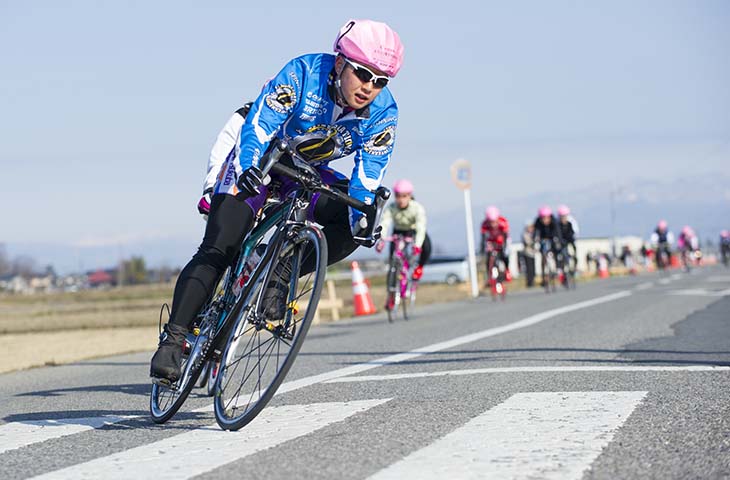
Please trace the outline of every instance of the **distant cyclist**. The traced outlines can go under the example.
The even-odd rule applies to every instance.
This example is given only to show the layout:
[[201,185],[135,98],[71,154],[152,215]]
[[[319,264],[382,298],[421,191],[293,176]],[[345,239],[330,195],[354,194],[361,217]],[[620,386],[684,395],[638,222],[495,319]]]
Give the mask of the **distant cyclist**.
[[[221,150],[210,155],[225,159],[219,169],[217,159],[209,163],[209,179],[217,171],[214,191],[210,192],[208,179],[200,207],[201,212],[210,211],[205,234],[198,250],[179,275],[174,292],[170,320],[165,326],[158,348],[151,361],[151,375],[156,381],[173,382],[179,378],[183,342],[197,315],[227,267],[236,259],[241,242],[252,228],[256,213],[266,202],[270,184],[279,184],[282,195],[296,188],[294,183],[262,173],[262,158],[278,140],[284,141],[305,161],[318,170],[324,182],[367,204],[374,203],[374,192],[381,184],[394,147],[399,109],[387,86],[402,66],[404,49],[397,33],[384,23],[367,20],[351,20],[340,28],[333,46],[334,54],[320,53],[303,55],[289,61],[280,72],[266,83],[247,114],[235,115],[219,137]],[[368,224],[365,214],[325,197],[317,197],[310,207],[311,218],[322,226],[328,249],[328,263],[340,261],[361,245],[369,245],[380,237],[376,226]],[[271,320],[282,319],[286,312],[285,302],[289,287],[281,269],[267,285],[263,296],[264,314]],[[329,162],[352,154],[353,168],[350,178],[328,166]],[[285,155],[281,162],[293,161]]]
[[674,237],[671,231],[668,230],[668,225],[666,220],[660,220],[651,236],[651,242],[654,247],[657,266],[657,268],[662,269],[668,267],[671,263],[672,254],[671,247],[674,242]]
[[723,263],[726,266],[730,265],[730,232],[726,230],[722,230],[720,233],[720,238],[719,242],[721,255]]
[[[510,283],[512,278],[509,266],[509,252],[511,240],[509,234],[509,224],[506,218],[500,214],[499,209],[495,206],[487,206],[485,213],[485,219],[482,223],[481,228],[481,251],[487,254],[495,249],[500,259],[505,263],[505,280]],[[487,255],[486,258],[487,265],[485,266],[489,272],[489,256]]]
[[577,222],[571,214],[569,207],[565,205],[560,205],[557,210],[559,217],[559,221],[560,235],[563,241],[563,246],[567,251],[570,257],[572,264],[568,266],[574,271],[577,260],[577,251],[575,241],[579,230]]
[[[543,268],[545,263],[546,254],[551,251],[556,258],[562,247],[562,243],[561,230],[551,208],[546,205],[544,205],[538,209],[538,215],[534,223],[534,241],[539,244],[540,250],[543,260]],[[545,282],[545,277],[543,272],[543,287]]]
[[693,230],[690,226],[684,226],[678,236],[677,243],[677,247],[680,253],[685,268],[689,269],[690,265],[695,258],[700,258],[699,251],[699,242],[697,237]]
[[[381,224],[383,236],[388,236],[392,226],[392,235],[412,236],[414,240],[411,253],[418,258],[418,263],[412,274],[412,279],[418,281],[422,276],[424,266],[431,254],[431,242],[426,230],[427,224],[427,219],[424,207],[413,198],[414,186],[408,179],[402,179],[395,182],[393,189],[396,200],[388,205],[383,212]],[[381,253],[386,243],[381,239],[376,246],[376,250]],[[391,242],[389,256],[393,255],[394,246]]]

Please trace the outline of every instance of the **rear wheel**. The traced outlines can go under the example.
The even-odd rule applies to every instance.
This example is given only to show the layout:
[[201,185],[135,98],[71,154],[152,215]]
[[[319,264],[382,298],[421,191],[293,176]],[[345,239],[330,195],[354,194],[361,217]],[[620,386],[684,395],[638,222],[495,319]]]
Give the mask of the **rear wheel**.
[[153,383],[150,398],[150,414],[155,423],[164,423],[174,416],[186,399],[200,375],[206,352],[210,346],[209,332],[201,332],[198,336],[187,340],[186,351],[182,356],[181,377],[177,381],[169,385],[164,385],[160,383]]
[[[284,240],[278,245],[270,245],[269,248],[277,248],[267,269],[255,279],[249,280],[251,285],[233,310],[231,318],[234,323],[223,352],[215,386],[214,407],[216,419],[221,428],[228,430],[238,430],[253,420],[271,399],[291,367],[302,345],[315,313],[324,282],[326,268],[327,248],[320,230],[313,227],[304,227],[291,237]],[[288,281],[285,312],[282,319],[271,319],[265,314],[264,293],[275,271]],[[313,271],[302,275],[301,268],[305,263],[313,266]]]

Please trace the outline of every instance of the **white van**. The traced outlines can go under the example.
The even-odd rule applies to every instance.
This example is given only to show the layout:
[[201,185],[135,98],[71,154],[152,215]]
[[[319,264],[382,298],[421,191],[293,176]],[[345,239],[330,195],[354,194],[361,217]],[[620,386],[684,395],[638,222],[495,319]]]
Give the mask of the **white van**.
[[424,267],[422,276],[419,282],[426,283],[445,283],[453,285],[459,282],[464,282],[468,280],[469,276],[468,263],[466,257],[460,256],[437,256],[430,258],[428,262]]

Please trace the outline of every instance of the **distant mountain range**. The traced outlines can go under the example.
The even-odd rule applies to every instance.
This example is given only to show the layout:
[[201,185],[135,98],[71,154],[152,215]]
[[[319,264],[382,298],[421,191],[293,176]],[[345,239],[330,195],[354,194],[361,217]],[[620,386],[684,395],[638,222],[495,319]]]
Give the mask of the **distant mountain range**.
[[[699,234],[702,241],[709,239],[716,243],[720,229],[730,229],[730,174],[691,176],[666,182],[638,179],[615,186],[605,183],[592,184],[566,192],[542,192],[500,201],[498,206],[510,221],[513,237],[518,237],[527,219],[534,220],[538,206],[548,204],[554,208],[561,203],[569,205],[580,226],[580,236],[585,237],[620,235],[634,235],[647,238],[660,218],[667,219],[672,230],[677,231],[685,224],[690,224]],[[148,266],[183,266],[190,258],[199,244],[200,238],[171,237],[129,242],[122,245],[91,247],[83,247],[49,243],[39,244],[7,244],[7,252],[10,257],[26,255],[35,259],[38,266],[53,265],[60,274],[114,266],[121,260],[136,255],[144,257]],[[462,253],[466,251],[465,216],[462,208],[431,214],[428,229],[437,253]],[[478,189],[472,192],[474,226],[477,231],[483,218],[485,204]],[[359,258],[373,257],[375,252],[361,249],[354,255]],[[611,196],[615,221],[611,221]]]
[[[685,225],[691,225],[703,241],[709,239],[716,244],[721,229],[730,229],[730,174],[691,176],[666,182],[638,179],[615,186],[607,183],[593,184],[566,192],[542,192],[505,200],[496,204],[510,222],[513,237],[518,236],[527,220],[534,221],[539,205],[548,204],[554,209],[560,204],[567,203],[579,224],[581,237],[598,237],[616,235],[632,235],[648,238],[660,219],[666,219],[671,230],[677,231]],[[463,251],[466,247],[465,218],[463,208],[429,216],[429,232],[438,249],[448,253]],[[485,203],[480,200],[480,192],[475,189],[472,193],[475,230],[484,218]]]

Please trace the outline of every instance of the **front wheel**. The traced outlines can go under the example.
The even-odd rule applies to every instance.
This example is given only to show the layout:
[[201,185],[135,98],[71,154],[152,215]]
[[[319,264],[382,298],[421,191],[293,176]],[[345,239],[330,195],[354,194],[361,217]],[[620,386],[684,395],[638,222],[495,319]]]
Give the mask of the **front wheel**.
[[[216,419],[221,428],[228,430],[238,430],[253,420],[271,399],[293,364],[313,319],[324,283],[327,257],[327,247],[321,231],[314,227],[304,227],[278,244],[270,244],[268,248],[275,248],[270,264],[258,277],[250,280],[251,286],[235,307],[230,318],[235,322],[228,337],[217,373],[214,400],[214,408]],[[276,320],[266,313],[265,293],[275,275],[288,284],[288,293],[281,299],[286,301],[284,317]],[[305,272],[302,267],[313,269]]]

